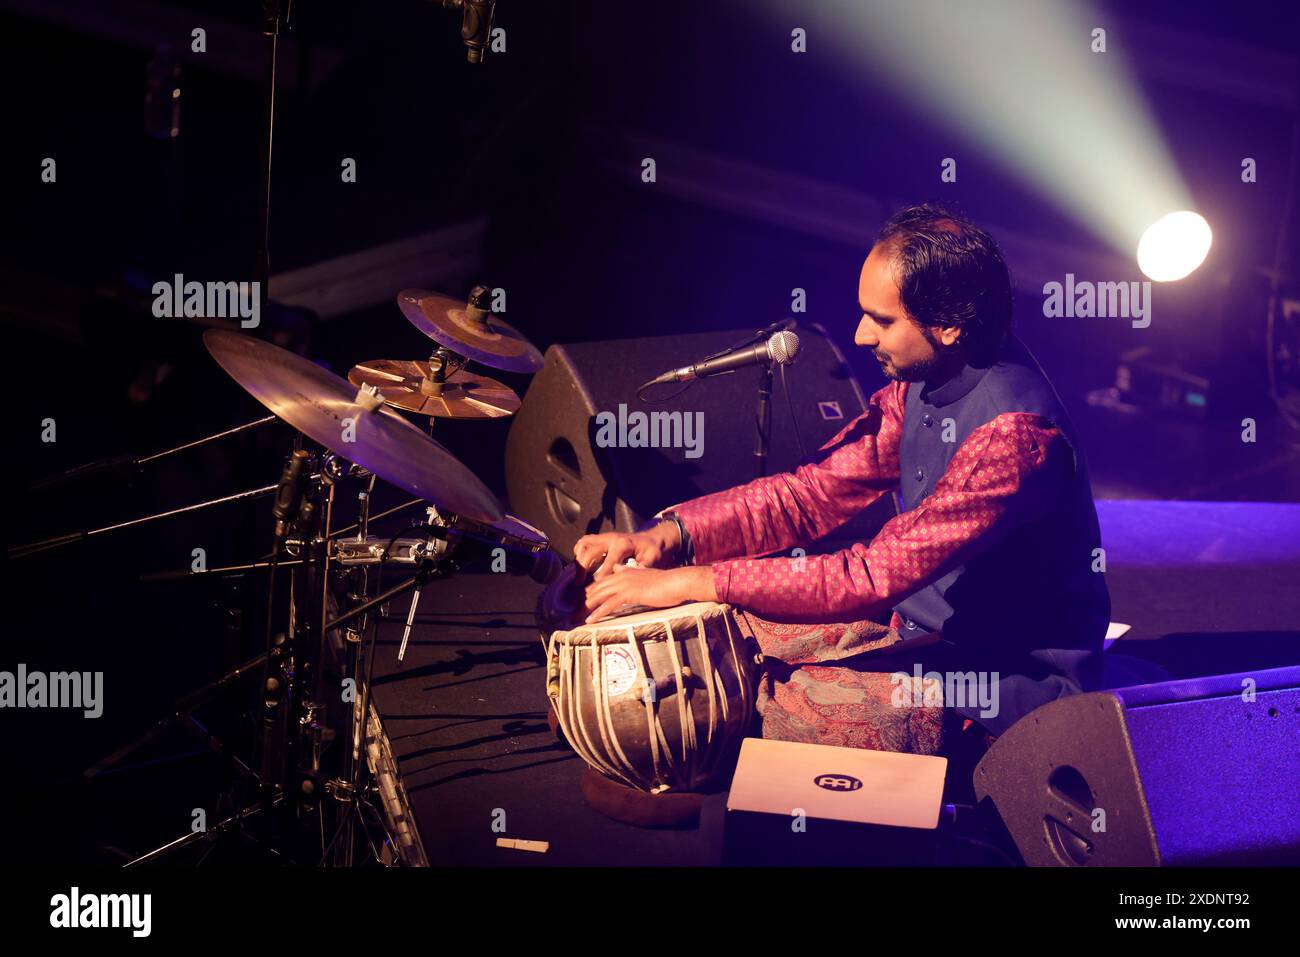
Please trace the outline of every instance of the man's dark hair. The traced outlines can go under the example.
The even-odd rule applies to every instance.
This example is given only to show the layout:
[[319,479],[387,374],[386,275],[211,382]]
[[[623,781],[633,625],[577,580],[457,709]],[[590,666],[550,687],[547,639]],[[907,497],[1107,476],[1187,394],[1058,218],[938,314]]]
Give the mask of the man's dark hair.
[[991,236],[966,218],[934,203],[907,207],[894,214],[879,232],[874,245],[893,253],[900,299],[912,319],[927,327],[950,325],[961,328],[961,340],[975,364],[991,363],[1011,327],[1012,303],[1010,277],[1002,256]]

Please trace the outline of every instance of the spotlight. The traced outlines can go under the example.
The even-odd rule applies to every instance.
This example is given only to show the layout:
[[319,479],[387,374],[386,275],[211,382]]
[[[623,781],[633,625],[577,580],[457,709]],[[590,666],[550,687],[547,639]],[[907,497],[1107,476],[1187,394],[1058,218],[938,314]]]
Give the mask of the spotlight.
[[1179,281],[1200,266],[1210,249],[1212,238],[1210,227],[1203,217],[1192,211],[1180,211],[1167,214],[1146,229],[1137,246],[1137,261],[1142,272],[1155,282]]

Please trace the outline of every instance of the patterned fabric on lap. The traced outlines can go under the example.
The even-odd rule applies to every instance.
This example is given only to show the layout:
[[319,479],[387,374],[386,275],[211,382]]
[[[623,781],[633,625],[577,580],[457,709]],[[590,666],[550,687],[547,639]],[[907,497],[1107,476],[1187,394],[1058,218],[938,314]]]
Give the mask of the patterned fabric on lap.
[[955,732],[957,724],[941,705],[910,705],[913,700],[926,701],[925,690],[913,695],[910,676],[902,683],[880,660],[855,663],[847,658],[903,640],[897,630],[870,621],[830,624],[775,624],[738,609],[738,621],[754,636],[765,656],[757,704],[763,723],[763,738],[929,755],[941,752],[946,741]]

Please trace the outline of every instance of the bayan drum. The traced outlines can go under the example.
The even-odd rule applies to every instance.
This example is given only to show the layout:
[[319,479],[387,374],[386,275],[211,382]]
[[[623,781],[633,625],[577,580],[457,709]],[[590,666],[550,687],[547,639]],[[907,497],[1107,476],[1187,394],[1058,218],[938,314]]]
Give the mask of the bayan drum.
[[535,617],[539,630],[543,649],[548,649],[551,636],[557,631],[568,630],[580,627],[585,616],[584,599],[586,575],[581,566],[575,562],[566,565],[540,595],[535,610]]
[[612,781],[651,795],[702,790],[728,767],[750,725],[755,709],[757,647],[740,630],[730,606],[716,603],[693,603],[667,609],[656,609],[553,632],[548,643],[548,695],[568,742],[592,769]]

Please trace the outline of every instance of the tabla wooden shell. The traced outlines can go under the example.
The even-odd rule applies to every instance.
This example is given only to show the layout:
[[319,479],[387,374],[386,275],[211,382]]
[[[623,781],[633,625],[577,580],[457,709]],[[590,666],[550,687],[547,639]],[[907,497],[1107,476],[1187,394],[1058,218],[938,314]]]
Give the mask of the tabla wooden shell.
[[739,628],[730,606],[716,603],[694,603],[673,608],[649,611],[552,633],[548,647],[548,693],[567,740],[593,769],[618,782],[655,794],[667,790],[699,790],[713,779],[749,729],[755,706],[755,651]]

